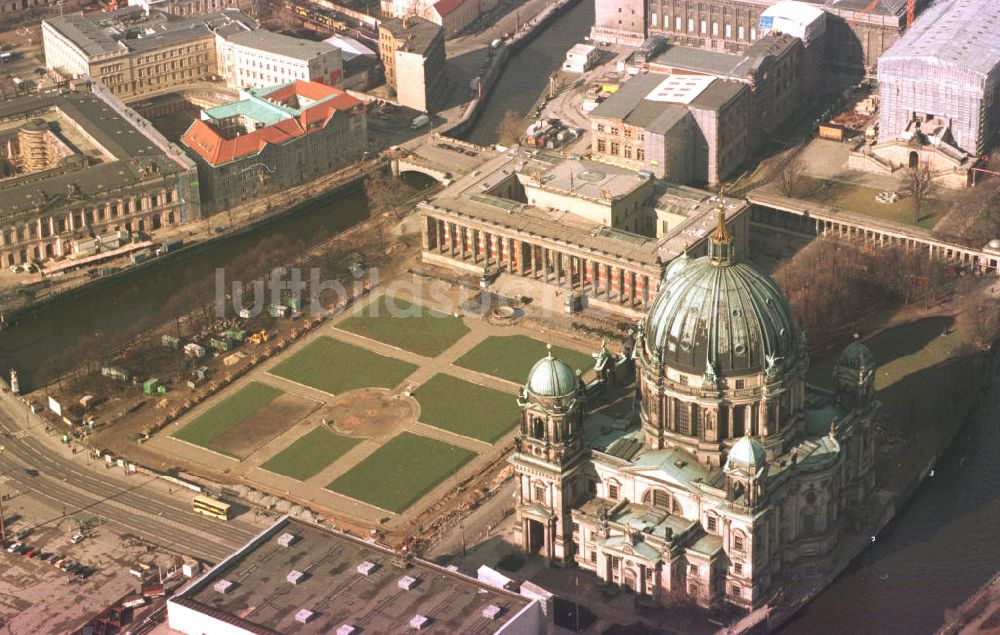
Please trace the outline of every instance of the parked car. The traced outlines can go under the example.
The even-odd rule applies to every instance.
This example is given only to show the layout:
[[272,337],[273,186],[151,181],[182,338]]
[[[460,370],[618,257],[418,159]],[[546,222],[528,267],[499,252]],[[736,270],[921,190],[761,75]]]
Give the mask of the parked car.
[[29,529],[23,529],[17,532],[16,531],[15,537],[17,540],[21,540],[29,535],[31,530]]
[[31,548],[31,549],[24,553],[23,557],[26,558],[30,559],[31,558],[35,558],[40,552],[40,550],[36,548]]
[[48,561],[55,555],[49,552],[42,552],[38,557],[40,561]]
[[61,557],[56,554],[51,561],[54,567],[59,568],[63,563],[67,561],[67,558]]
[[14,553],[18,551],[23,545],[22,543],[18,542],[14,542],[12,545],[7,548],[8,553]]
[[68,572],[77,565],[76,561],[71,559],[67,559],[59,568],[64,572]]
[[84,538],[85,537],[81,534],[77,533],[72,536],[69,540],[71,544],[77,544],[83,540]]

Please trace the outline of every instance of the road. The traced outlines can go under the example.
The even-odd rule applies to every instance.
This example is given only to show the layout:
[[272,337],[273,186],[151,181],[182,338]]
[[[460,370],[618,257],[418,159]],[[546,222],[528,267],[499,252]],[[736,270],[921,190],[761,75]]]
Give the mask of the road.
[[[258,533],[261,528],[240,520],[225,522],[194,514],[185,495],[176,497],[161,491],[154,478],[137,474],[125,478],[96,460],[83,461],[69,456],[49,438],[38,438],[44,434],[44,425],[36,415],[26,414],[26,407],[7,394],[0,396],[0,471],[7,481],[7,485],[65,511],[51,518],[46,524],[57,525],[70,517],[81,515],[94,516],[128,534],[171,552],[191,556],[206,562],[218,562]],[[37,470],[37,477],[27,473],[28,467]]]

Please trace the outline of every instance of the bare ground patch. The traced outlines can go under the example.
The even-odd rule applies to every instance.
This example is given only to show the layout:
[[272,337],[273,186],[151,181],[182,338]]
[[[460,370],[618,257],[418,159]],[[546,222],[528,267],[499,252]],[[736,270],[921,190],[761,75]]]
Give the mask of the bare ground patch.
[[239,458],[244,459],[270,440],[284,432],[319,408],[321,404],[305,397],[287,393],[283,393],[265,406],[256,411],[237,425],[232,427],[216,437],[209,443],[209,447],[220,452]]

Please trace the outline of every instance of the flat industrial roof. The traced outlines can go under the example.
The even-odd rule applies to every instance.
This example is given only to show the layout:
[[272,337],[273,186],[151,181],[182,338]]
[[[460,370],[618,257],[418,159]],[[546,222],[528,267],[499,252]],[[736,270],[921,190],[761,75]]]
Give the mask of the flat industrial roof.
[[[169,601],[254,632],[271,633],[329,634],[348,624],[365,633],[396,633],[410,630],[410,621],[417,615],[426,616],[438,632],[463,633],[494,633],[532,602],[528,598],[483,584],[472,578],[414,558],[406,569],[398,565],[400,558],[390,550],[332,530],[286,517]],[[483,611],[492,605],[501,608],[497,619],[484,618]],[[305,609],[313,614],[305,624],[296,621],[296,614]],[[281,544],[284,533],[295,537],[288,547]],[[407,591],[400,582],[407,577],[416,579]],[[222,580],[232,583],[224,593],[216,589]],[[366,562],[374,565],[365,575],[358,570]],[[288,580],[293,571],[302,573],[295,584]]]
[[750,67],[750,57],[746,55],[738,55],[703,49],[676,45],[671,45],[647,62],[651,65],[659,65],[684,70],[708,74],[713,76],[734,77],[746,75]]

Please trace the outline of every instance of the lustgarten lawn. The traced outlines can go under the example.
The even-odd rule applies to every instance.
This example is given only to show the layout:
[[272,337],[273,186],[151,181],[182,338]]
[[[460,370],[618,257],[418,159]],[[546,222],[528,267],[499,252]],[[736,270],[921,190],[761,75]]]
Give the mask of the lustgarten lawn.
[[437,374],[417,389],[413,395],[420,405],[421,410],[419,420],[423,423],[490,443],[495,443],[516,425],[520,412],[514,395],[458,379],[447,374]]
[[301,437],[285,449],[261,465],[263,469],[301,481],[306,480],[321,471],[359,443],[361,439],[334,434],[321,425]]
[[416,370],[416,366],[403,361],[388,357],[327,337],[320,337],[270,369],[270,373],[329,393],[336,394],[363,387],[378,387],[393,388]]
[[408,432],[402,432],[390,440],[350,470],[328,485],[327,489],[396,513],[402,512],[477,455],[472,451]]
[[253,382],[224,399],[170,436],[203,447],[208,447],[212,440],[240,423],[284,393],[280,390],[264,384]]
[[350,317],[337,324],[337,328],[392,345],[423,356],[436,357],[470,331],[460,318],[448,315],[405,300],[383,295]]
[[[520,384],[524,384],[532,366],[546,355],[546,343],[520,334],[512,336],[489,336],[455,362],[458,366],[478,371]],[[585,374],[593,369],[594,360],[590,355],[555,345],[552,350],[553,355],[570,365],[575,370],[580,368]]]

